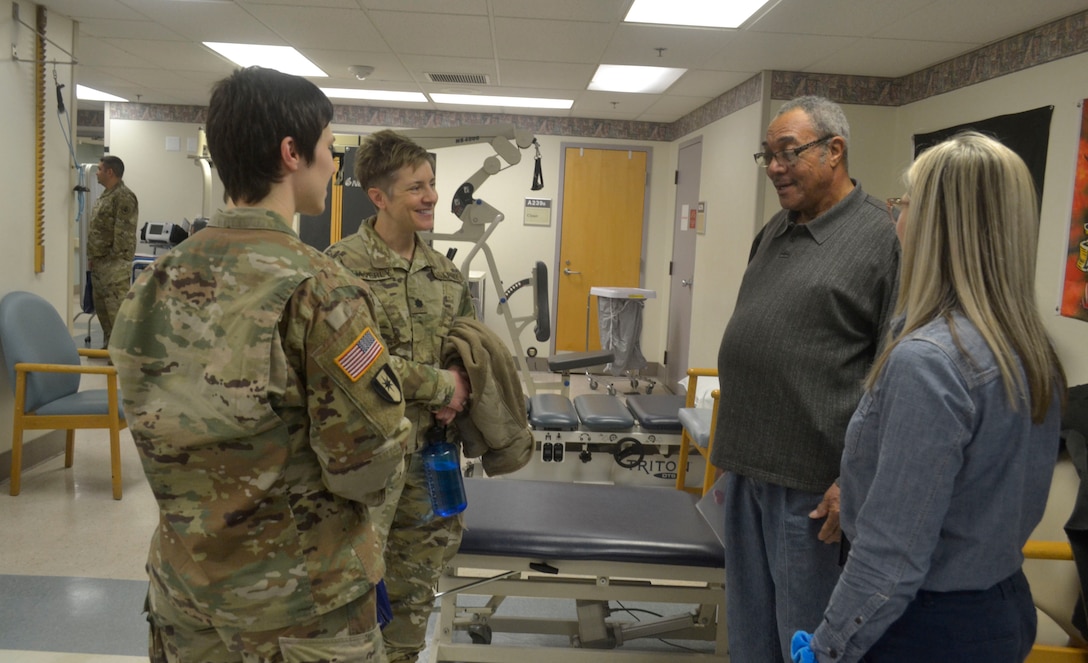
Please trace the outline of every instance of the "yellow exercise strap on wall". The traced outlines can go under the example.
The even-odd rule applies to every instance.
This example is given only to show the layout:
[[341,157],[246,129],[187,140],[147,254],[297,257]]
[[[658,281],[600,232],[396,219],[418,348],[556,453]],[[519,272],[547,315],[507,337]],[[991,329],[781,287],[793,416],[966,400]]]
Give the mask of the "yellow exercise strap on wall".
[[45,51],[46,9],[40,4],[37,8],[37,20],[35,78],[35,164],[36,168],[35,177],[34,257],[35,273],[43,273],[45,268],[44,172],[45,164],[45,86],[46,82],[45,71]]

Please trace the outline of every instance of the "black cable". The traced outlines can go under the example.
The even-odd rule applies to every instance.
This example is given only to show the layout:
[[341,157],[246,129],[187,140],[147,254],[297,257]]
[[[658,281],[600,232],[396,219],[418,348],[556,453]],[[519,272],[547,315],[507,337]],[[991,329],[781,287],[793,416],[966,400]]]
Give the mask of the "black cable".
[[531,191],[536,191],[541,190],[544,186],[542,171],[540,148],[538,141],[534,138],[532,142],[535,148],[535,162],[533,179],[531,187]]
[[[638,612],[646,613],[655,617],[661,618],[664,616],[649,610],[638,608],[628,608],[619,601],[615,601],[621,610],[630,614],[637,621],[642,621],[633,613]],[[654,638],[664,644],[680,649],[691,652],[702,653],[705,651],[671,642],[663,638]]]
[[662,638],[657,638],[658,641],[664,644],[683,650],[691,652],[700,653],[705,653],[705,650],[698,649],[689,647],[672,642],[669,641]]
[[636,612],[645,613],[655,617],[661,618],[663,615],[646,609],[636,608],[629,608],[625,606],[620,602],[616,600],[616,604],[620,606],[620,611],[627,612],[638,621],[640,621],[637,615],[633,614]]

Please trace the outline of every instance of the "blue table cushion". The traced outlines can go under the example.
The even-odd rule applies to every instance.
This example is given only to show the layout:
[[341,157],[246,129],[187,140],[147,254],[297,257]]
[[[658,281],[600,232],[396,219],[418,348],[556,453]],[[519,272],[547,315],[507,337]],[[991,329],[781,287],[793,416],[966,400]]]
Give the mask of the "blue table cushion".
[[685,396],[665,394],[661,395],[650,395],[634,394],[626,397],[626,403],[628,408],[643,429],[649,431],[667,433],[680,433],[682,429],[679,417],[679,410],[685,406]]
[[661,487],[629,486],[492,478],[465,478],[468,506],[464,514],[464,533],[459,552],[463,554],[507,556],[545,561],[570,560],[588,560],[723,568],[723,547],[696,507],[697,497],[686,492]]
[[576,430],[579,426],[578,416],[569,399],[562,395],[551,393],[541,393],[530,397],[529,422],[534,429],[541,430]]
[[629,431],[634,425],[634,419],[629,411],[617,397],[605,394],[585,394],[575,397],[574,405],[584,430],[600,432],[610,432]]

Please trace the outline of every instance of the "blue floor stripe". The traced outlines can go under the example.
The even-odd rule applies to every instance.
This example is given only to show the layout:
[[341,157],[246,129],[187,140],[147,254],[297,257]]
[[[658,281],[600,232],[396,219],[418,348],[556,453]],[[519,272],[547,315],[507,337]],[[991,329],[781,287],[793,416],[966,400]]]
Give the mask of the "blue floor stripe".
[[147,621],[142,613],[147,587],[147,581],[97,579],[73,577],[0,575],[0,650],[25,650],[131,656],[147,656]]

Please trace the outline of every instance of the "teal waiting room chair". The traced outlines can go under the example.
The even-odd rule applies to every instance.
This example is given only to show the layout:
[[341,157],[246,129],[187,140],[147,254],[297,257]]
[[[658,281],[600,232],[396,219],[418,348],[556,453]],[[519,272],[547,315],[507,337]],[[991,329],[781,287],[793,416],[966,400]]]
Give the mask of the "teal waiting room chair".
[[[10,495],[19,495],[20,487],[24,430],[66,430],[65,468],[72,467],[75,429],[109,429],[113,498],[121,500],[122,488],[119,433],[127,425],[121,408],[116,369],[112,366],[82,365],[81,357],[109,358],[105,350],[78,349],[68,327],[52,305],[40,296],[27,292],[17,291],[6,294],[0,302],[0,340],[8,374],[14,393],[14,404]],[[81,375],[94,374],[105,376],[107,388],[80,390]]]

